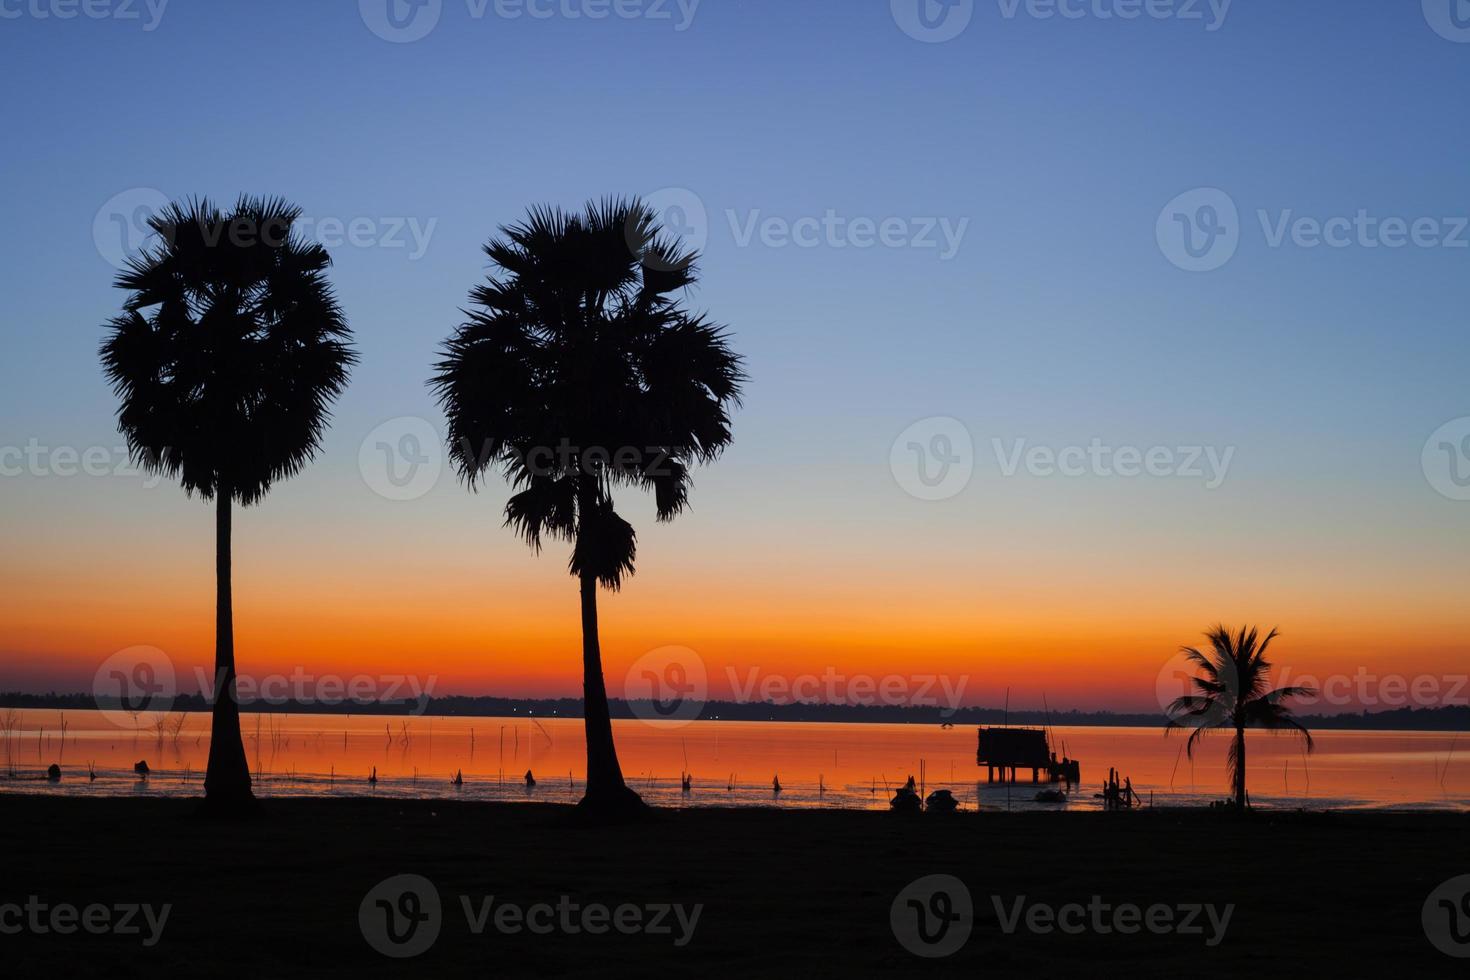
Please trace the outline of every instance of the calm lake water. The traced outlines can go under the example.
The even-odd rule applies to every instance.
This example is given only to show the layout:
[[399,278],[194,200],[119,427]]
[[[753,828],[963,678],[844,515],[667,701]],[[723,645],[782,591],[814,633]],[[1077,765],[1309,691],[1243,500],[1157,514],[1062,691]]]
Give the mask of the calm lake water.
[[[964,807],[1038,809],[1031,783],[987,785],[975,762],[976,732],[974,726],[697,722],[683,725],[626,720],[613,723],[627,781],[652,802],[662,806],[747,806],[884,808],[892,788],[924,771],[926,788],[950,788]],[[584,750],[581,719],[476,718],[245,714],[241,722],[259,796],[319,795],[574,802],[582,792]],[[0,737],[0,790],[81,795],[200,795],[208,745],[209,716],[199,713],[131,719],[97,711],[26,711]],[[1470,739],[1451,733],[1323,731],[1314,754],[1305,757],[1297,741],[1261,732],[1248,736],[1250,789],[1257,805],[1320,808],[1402,808],[1470,810]],[[1090,810],[1110,766],[1117,767],[1143,797],[1160,805],[1198,804],[1227,796],[1224,734],[1209,737],[1192,762],[1182,754],[1183,737],[1154,729],[1061,727],[1053,735],[1082,766],[1083,788],[1073,793],[1065,807]],[[46,782],[43,771],[54,762],[63,768],[61,783]],[[152,775],[142,781],[131,771],[138,760],[147,760]],[[678,775],[687,769],[694,777],[691,792],[682,793]],[[522,777],[532,769],[538,784],[528,791]],[[463,770],[464,786],[450,785],[455,772]],[[778,775],[784,792],[771,791]],[[376,766],[378,783],[367,781]]]

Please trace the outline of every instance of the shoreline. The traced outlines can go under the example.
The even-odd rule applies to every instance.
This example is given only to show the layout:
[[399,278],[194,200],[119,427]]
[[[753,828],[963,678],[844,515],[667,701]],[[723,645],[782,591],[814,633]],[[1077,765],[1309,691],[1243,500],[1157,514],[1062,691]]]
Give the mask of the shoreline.
[[[387,805],[408,804],[501,807],[540,807],[558,810],[571,809],[573,804],[541,799],[511,800],[465,798],[461,796],[395,796],[391,795],[308,793],[288,794],[257,793],[257,798],[266,807],[278,803],[363,802]],[[1262,817],[1295,816],[1397,816],[1470,819],[1470,808],[1416,802],[1404,804],[1365,804],[1353,806],[1287,806],[1268,803],[1253,805],[1250,813]],[[801,814],[841,813],[883,815],[891,813],[887,806],[783,805],[768,803],[687,803],[672,805],[659,802],[650,804],[657,814],[691,812]],[[66,794],[62,792],[35,792],[24,787],[0,791],[0,798],[43,801],[131,802],[150,800],[186,804],[202,802],[200,795],[154,793],[129,797],[121,794]],[[1047,815],[1080,817],[1108,812],[1101,809],[1063,806],[1022,808],[1019,804],[1010,809],[994,804],[962,805],[957,812],[962,816],[990,816],[1019,817]],[[1139,814],[1180,815],[1223,812],[1204,804],[1169,802],[1136,806],[1130,813]],[[18,784],[50,784],[44,775],[26,776],[0,776],[0,787]],[[937,815],[919,819],[945,819]]]
[[[400,794],[387,790],[266,792],[257,787],[257,797],[264,802],[361,801],[389,804],[402,803],[562,808],[572,805],[567,800],[539,798],[519,799],[466,795],[462,792],[443,792],[437,795]],[[200,800],[202,773],[182,792],[127,793],[116,791],[66,793],[66,786],[50,782],[42,771],[33,774],[17,775],[0,774],[0,798],[92,801],[152,799],[186,803]],[[826,802],[797,802],[786,805],[769,802],[713,802],[656,796],[640,785],[638,789],[659,812],[712,811],[733,813],[765,812],[789,814],[834,812],[880,814],[889,813],[886,794],[879,805],[858,805],[840,798]],[[1470,805],[1421,801],[1394,803],[1325,804],[1321,806],[1287,804],[1269,801],[1254,803],[1252,812],[1263,815],[1354,815],[1395,814],[1431,817],[1470,817]],[[1089,797],[1086,803],[1043,805],[1019,797],[1010,808],[999,803],[967,801],[961,804],[958,812],[971,815],[1088,814],[1103,812]],[[1209,803],[1169,801],[1138,805],[1133,813],[1183,814],[1213,811]],[[669,779],[668,794],[672,795],[677,782]],[[504,790],[508,797],[518,789]]]

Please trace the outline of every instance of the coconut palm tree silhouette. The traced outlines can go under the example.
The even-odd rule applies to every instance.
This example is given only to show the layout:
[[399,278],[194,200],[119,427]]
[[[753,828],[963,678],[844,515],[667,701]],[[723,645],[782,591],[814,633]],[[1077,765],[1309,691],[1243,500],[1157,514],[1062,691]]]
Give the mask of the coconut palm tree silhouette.
[[598,634],[597,587],[617,591],[634,569],[636,533],[614,509],[612,490],[620,485],[652,491],[659,521],[670,521],[688,505],[690,466],[715,459],[731,441],[730,412],[738,404],[744,374],[722,328],[685,309],[673,294],[696,282],[695,257],[665,234],[652,210],[638,200],[609,199],[574,213],[540,207],[485,246],[496,271],[472,292],[468,319],[449,340],[430,384],[447,416],[450,458],[473,491],[491,470],[503,472],[515,492],[505,507],[505,522],[538,553],[546,536],[571,542],[570,573],[580,581],[587,780],[582,809],[604,815],[642,808],[641,798],[624,783],[613,740]]
[[279,199],[242,197],[227,215],[204,198],[171,205],[149,221],[158,242],[130,260],[114,284],[130,292],[121,315],[112,320],[100,350],[104,371],[120,401],[118,423],[133,458],[147,470],[178,479],[187,493],[215,503],[217,603],[213,717],[205,784],[206,810],[225,813],[246,808],[254,801],[239,722],[231,592],[231,521],[233,501],[247,507],[260,501],[275,481],[292,476],[315,455],[329,418],[329,405],[344,388],[356,356],[349,345],[351,335],[324,273],[331,262],[326,250],[292,232],[301,211]]
[[1261,640],[1257,628],[1242,628],[1235,636],[1221,624],[1204,634],[1211,644],[1207,654],[1194,647],[1181,648],[1185,658],[1199,668],[1199,675],[1191,679],[1199,694],[1178,697],[1167,708],[1169,719],[1165,734],[1181,728],[1193,728],[1185,746],[1191,759],[1196,743],[1211,730],[1234,729],[1234,737],[1227,756],[1227,768],[1237,807],[1246,808],[1246,728],[1256,728],[1297,733],[1304,741],[1308,753],[1315,747],[1310,732],[1296,720],[1284,702],[1290,698],[1312,696],[1317,692],[1309,687],[1285,687],[1268,691],[1271,663],[1265,659],[1266,650],[1279,633],[1274,629]]

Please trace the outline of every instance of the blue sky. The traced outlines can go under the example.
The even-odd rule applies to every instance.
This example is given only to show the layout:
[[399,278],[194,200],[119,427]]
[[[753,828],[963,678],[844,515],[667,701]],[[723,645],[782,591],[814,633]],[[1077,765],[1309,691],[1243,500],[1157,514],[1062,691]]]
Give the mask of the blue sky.
[[[534,203],[570,205],[609,193],[692,192],[707,213],[704,279],[690,301],[732,327],[752,378],[732,453],[700,478],[696,509],[719,528],[671,531],[670,548],[752,528],[761,547],[782,543],[847,562],[918,546],[959,577],[968,554],[1039,541],[1063,566],[1100,562],[1124,543],[1156,558],[1139,587],[1219,554],[1247,575],[1252,554],[1318,553],[1293,586],[1340,566],[1342,537],[1356,535],[1353,592],[1375,593],[1379,574],[1463,589],[1460,555],[1440,543],[1465,532],[1470,505],[1435,494],[1419,465],[1424,442],[1441,423],[1470,415],[1465,311],[1470,292],[1470,232],[1459,226],[1457,247],[1272,247],[1259,216],[1430,219],[1444,238],[1470,213],[1470,131],[1464,124],[1470,45],[1440,35],[1417,2],[1234,0],[1221,21],[1207,3],[1160,5],[1171,17],[1103,18],[1120,0],[1068,4],[1081,17],[1039,17],[1049,6],[976,1],[968,27],[951,40],[927,44],[904,33],[888,0],[705,0],[694,7],[627,3],[644,16],[590,19],[598,0],[558,0],[545,19],[443,0],[434,29],[411,44],[383,40],[356,2],[167,2],[155,26],[141,0],[114,16],[59,19],[50,0],[0,0],[6,149],[0,444],[114,445],[113,401],[96,368],[95,346],[121,298],[93,231],[109,209],[161,195],[281,193],[316,219],[365,220],[376,243],[404,222],[429,231],[420,257],[406,228],[403,247],[334,247],[334,281],[363,355],[320,462],[282,493],[319,518],[380,514],[357,469],[358,445],[376,424],[403,415],[440,421],[422,383],[470,288],[484,272],[482,242]],[[1003,479],[990,450],[992,437],[1061,446],[1097,438],[1119,446],[1237,446],[1229,480],[1214,492],[1185,481]],[[903,496],[888,469],[890,443],[910,423],[937,415],[962,420],[977,445],[976,478],[962,494],[929,507]],[[1220,188],[1239,210],[1238,251],[1220,268],[1200,274],[1175,267],[1155,235],[1164,205],[1195,188]],[[964,230],[957,249],[742,243],[736,230],[768,218],[787,224],[833,214],[845,222],[899,219],[909,240],[929,223]],[[79,507],[161,517],[196,504],[119,501],[97,482],[59,495],[45,478],[7,478],[6,524],[65,536]],[[444,481],[440,514],[494,514]],[[23,548],[4,572],[25,574]]]

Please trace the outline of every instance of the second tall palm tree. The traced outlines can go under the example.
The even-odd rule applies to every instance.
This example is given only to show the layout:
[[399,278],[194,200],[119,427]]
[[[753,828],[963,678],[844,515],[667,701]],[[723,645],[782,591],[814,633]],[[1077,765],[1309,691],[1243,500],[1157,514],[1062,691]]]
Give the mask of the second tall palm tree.
[[503,471],[515,491],[505,509],[506,522],[537,552],[546,536],[572,542],[569,570],[580,585],[587,786],[582,807],[598,814],[641,808],[640,797],[626,786],[617,757],[602,666],[597,607],[598,587],[616,591],[634,568],[636,532],[615,510],[611,491],[619,485],[652,490],[659,520],[669,521],[688,505],[689,467],[716,458],[731,441],[730,412],[738,402],[744,373],[721,328],[684,309],[674,294],[695,282],[694,258],[663,235],[652,212],[639,201],[608,200],[573,214],[538,208],[485,247],[497,271],[472,292],[469,319],[451,336],[431,383],[447,415],[450,457],[473,490],[490,470]]

